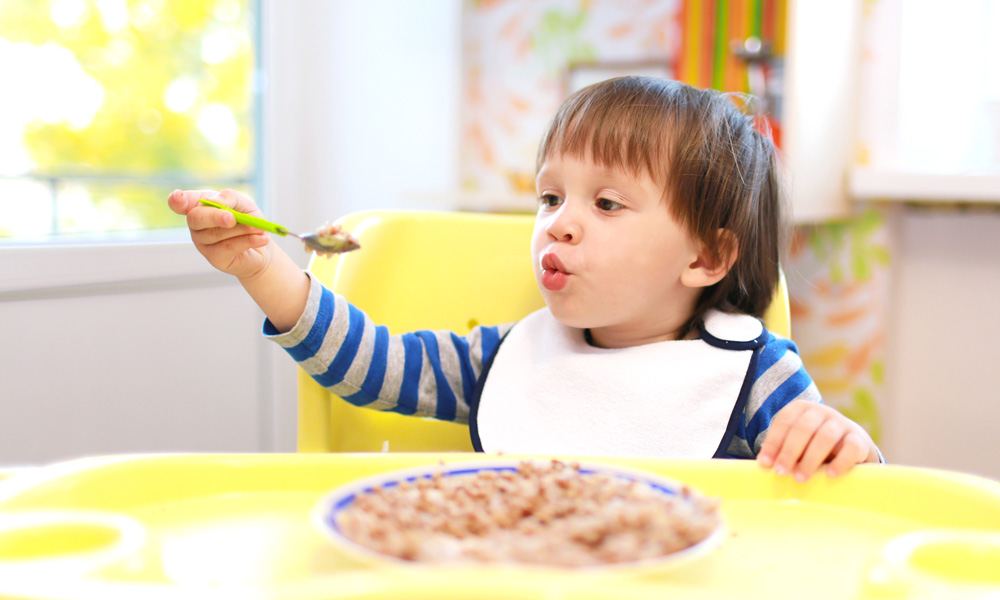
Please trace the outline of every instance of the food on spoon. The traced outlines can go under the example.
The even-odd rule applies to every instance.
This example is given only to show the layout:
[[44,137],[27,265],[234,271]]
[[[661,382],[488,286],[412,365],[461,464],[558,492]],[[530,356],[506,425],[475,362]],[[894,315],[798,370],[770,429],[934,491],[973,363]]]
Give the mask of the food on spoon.
[[346,538],[375,551],[409,561],[426,562],[528,563],[568,567],[621,563],[665,556],[685,549],[705,540],[721,526],[717,500],[702,496],[685,486],[676,494],[667,493],[648,484],[609,474],[581,472],[580,467],[554,460],[550,463],[524,461],[514,470],[483,470],[473,473],[443,476],[439,474],[378,488],[359,494],[335,519]]
[[313,234],[314,238],[314,242],[305,241],[307,251],[313,250],[320,256],[324,256],[328,257],[360,248],[360,243],[350,233],[343,231],[339,225],[328,222]]

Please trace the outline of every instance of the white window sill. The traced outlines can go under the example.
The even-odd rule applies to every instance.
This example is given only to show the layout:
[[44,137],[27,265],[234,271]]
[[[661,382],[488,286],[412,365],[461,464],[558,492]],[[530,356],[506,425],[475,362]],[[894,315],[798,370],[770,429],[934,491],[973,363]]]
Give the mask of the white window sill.
[[849,180],[849,190],[854,199],[867,200],[882,200],[916,202],[945,202],[1000,203],[1000,171],[960,174],[939,174],[917,173],[896,170],[865,167],[856,167],[851,170]]
[[10,299],[32,292],[87,288],[118,289],[122,291],[147,287],[150,281],[163,280],[183,280],[202,281],[210,285],[230,284],[232,279],[213,269],[194,247],[185,229],[101,238],[69,237],[46,243],[27,241],[6,244],[0,247],[0,294]]

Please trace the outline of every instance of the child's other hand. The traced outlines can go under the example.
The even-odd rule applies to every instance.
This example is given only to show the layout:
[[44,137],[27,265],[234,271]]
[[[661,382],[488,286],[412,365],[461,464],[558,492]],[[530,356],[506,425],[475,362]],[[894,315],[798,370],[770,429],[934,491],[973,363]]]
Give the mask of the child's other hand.
[[168,198],[169,207],[178,214],[186,215],[191,237],[198,251],[217,269],[240,278],[250,277],[262,271],[270,261],[270,240],[265,232],[251,227],[237,224],[234,215],[226,211],[201,204],[199,198],[211,199],[243,213],[262,216],[262,212],[249,198],[233,190],[213,191],[187,191],[175,190]]
[[878,453],[874,443],[864,429],[832,407],[809,401],[797,400],[789,403],[775,415],[757,457],[760,464],[766,468],[773,467],[777,474],[783,476],[791,473],[797,482],[805,482],[826,463],[827,476],[835,477],[848,472],[858,463],[879,461]]

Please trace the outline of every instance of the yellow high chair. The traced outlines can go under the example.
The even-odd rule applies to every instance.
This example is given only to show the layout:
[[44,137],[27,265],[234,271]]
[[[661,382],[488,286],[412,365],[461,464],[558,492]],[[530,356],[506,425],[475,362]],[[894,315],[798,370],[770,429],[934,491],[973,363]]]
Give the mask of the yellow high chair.
[[[422,329],[447,329],[463,335],[477,324],[492,325],[515,321],[544,305],[535,283],[530,257],[530,241],[534,216],[418,211],[372,211],[353,214],[340,221],[343,227],[358,238],[363,249],[333,258],[314,257],[308,270],[332,290],[341,294],[393,334]],[[473,451],[467,426],[356,407],[328,392],[300,369],[298,376],[298,448],[299,452],[369,451]],[[790,323],[784,277],[764,321],[772,332],[788,336]]]

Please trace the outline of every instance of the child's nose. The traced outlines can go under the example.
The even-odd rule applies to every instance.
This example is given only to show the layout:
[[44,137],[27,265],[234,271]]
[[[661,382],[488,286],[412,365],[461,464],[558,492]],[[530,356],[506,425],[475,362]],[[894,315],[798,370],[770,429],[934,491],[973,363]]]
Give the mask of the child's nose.
[[581,232],[579,222],[568,202],[564,202],[553,218],[546,230],[550,237],[557,241],[568,242],[574,242],[579,240]]

